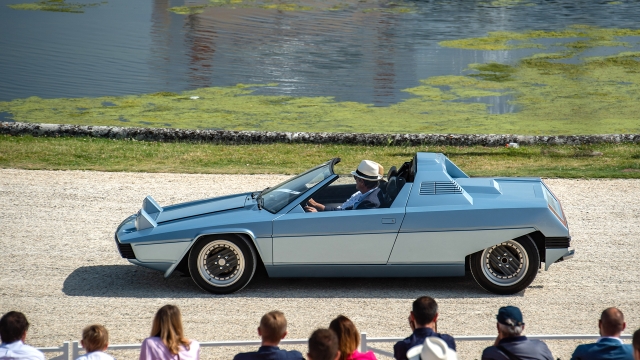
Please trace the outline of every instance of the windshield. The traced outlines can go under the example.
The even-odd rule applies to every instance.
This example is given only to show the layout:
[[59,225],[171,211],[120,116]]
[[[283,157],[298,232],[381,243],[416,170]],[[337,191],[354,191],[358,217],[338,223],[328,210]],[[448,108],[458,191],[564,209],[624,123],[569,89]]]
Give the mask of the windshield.
[[262,207],[272,213],[276,213],[292,202],[309,189],[332,175],[330,162],[328,162],[299,175],[265,191],[260,196],[262,203]]

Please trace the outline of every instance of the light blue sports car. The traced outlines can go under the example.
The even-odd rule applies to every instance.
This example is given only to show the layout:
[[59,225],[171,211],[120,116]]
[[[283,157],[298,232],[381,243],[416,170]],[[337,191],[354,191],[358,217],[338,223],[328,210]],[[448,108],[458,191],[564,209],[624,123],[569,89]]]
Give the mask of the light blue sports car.
[[149,196],[143,200],[142,210],[123,221],[117,228],[115,239],[121,256],[134,264],[161,271],[168,277],[176,270],[190,274],[197,285],[211,293],[226,294],[240,290],[250,282],[258,266],[264,266],[270,277],[432,277],[463,276],[468,269],[479,285],[488,291],[499,294],[512,294],[526,289],[543,265],[546,271],[553,263],[571,258],[573,254],[566,217],[558,200],[540,178],[470,178],[443,154],[419,152],[411,161],[390,169],[386,181],[380,181],[378,196],[380,207],[371,209],[316,212],[305,212],[304,207],[311,198],[321,204],[340,205],[355,192],[352,176],[342,178],[333,171],[340,158],[335,158],[271,188],[256,192],[232,195],[162,207]]

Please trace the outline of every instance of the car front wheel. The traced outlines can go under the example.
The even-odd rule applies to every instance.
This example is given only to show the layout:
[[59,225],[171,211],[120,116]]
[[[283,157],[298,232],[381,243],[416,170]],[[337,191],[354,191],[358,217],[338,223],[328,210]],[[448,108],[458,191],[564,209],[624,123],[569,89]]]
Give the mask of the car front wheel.
[[472,275],[476,281],[481,287],[490,292],[502,295],[507,295],[516,293],[525,289],[532,283],[536,276],[540,265],[540,257],[536,246],[533,240],[530,236],[526,235],[515,239],[506,241],[483,250],[471,255],[470,260],[470,267]]
[[216,294],[228,294],[241,290],[249,283],[255,272],[257,260],[255,252],[250,244],[241,237],[232,235],[213,235],[200,238],[189,253],[189,270],[194,281],[198,286],[207,291]]

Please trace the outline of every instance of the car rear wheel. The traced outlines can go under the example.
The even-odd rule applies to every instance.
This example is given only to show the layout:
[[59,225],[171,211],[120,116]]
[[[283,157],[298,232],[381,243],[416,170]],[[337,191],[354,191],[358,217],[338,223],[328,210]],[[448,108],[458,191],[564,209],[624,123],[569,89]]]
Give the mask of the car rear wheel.
[[472,275],[478,284],[487,291],[502,295],[507,295],[516,293],[525,289],[532,283],[536,276],[540,265],[540,259],[538,250],[533,240],[530,236],[526,235],[515,239],[506,241],[483,250],[471,255],[470,260],[470,267]]
[[255,272],[257,260],[254,248],[241,237],[232,235],[214,235],[200,238],[189,253],[189,270],[192,278],[197,285],[206,291],[216,294],[228,294],[241,290],[249,283]]

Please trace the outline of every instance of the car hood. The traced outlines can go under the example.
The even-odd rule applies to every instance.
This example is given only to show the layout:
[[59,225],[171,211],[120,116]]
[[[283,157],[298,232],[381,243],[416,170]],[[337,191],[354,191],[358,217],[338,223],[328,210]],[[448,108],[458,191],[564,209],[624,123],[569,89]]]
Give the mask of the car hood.
[[228,210],[240,208],[244,207],[246,201],[251,193],[246,193],[242,194],[237,194],[201,200],[173,205],[164,207],[155,220],[158,223],[166,222],[189,217]]

